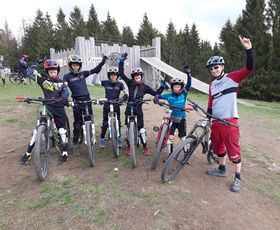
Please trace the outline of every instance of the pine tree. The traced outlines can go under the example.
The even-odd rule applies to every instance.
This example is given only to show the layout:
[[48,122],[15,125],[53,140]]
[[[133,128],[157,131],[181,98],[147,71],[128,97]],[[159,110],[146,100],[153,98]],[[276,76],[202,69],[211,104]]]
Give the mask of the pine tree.
[[92,3],[89,12],[88,20],[86,24],[87,28],[87,34],[89,37],[93,37],[96,39],[94,40],[99,40],[102,35],[101,25],[98,19],[98,17],[93,4]]
[[193,74],[197,74],[196,68],[197,70],[199,65],[198,61],[198,57],[200,48],[200,40],[198,32],[195,24],[193,24],[191,29],[190,32],[189,38],[188,53],[187,63],[188,63],[193,71]]
[[76,5],[73,10],[70,14],[69,22],[72,36],[72,38],[74,41],[76,37],[81,36],[86,36],[86,25],[82,14],[80,8],[79,9]]
[[147,15],[145,12],[143,19],[142,24],[141,22],[140,28],[137,34],[137,41],[138,45],[144,46],[146,45],[150,45],[151,42],[153,38],[157,37],[158,33],[156,29],[154,28],[153,28],[152,24],[149,20]]
[[163,53],[164,57],[164,59],[166,62],[168,64],[174,67],[178,67],[178,61],[177,63],[178,57],[178,52],[176,44],[177,44],[177,33],[175,27],[175,26],[170,20],[170,24],[169,22],[167,30],[165,37],[166,37],[165,44],[165,52]]
[[54,43],[54,48],[58,50],[66,49],[74,46],[74,40],[72,40],[70,28],[68,24],[65,19],[66,16],[60,7],[57,14],[57,22],[55,26]]
[[123,29],[121,38],[121,42],[124,44],[128,45],[130,47],[134,45],[135,45],[136,42],[134,37],[132,29],[128,26],[124,26]]
[[109,12],[108,11],[106,21],[102,22],[102,31],[103,37],[102,35],[102,40],[111,43],[119,43],[121,40],[121,38],[119,30],[116,22],[114,18],[111,17]]

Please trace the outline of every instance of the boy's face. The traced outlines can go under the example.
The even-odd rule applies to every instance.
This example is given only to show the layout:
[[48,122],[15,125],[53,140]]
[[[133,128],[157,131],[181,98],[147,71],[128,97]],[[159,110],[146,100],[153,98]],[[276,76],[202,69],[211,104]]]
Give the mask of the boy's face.
[[134,80],[136,83],[140,83],[142,79],[141,75],[136,75],[134,76]]
[[111,76],[110,77],[111,81],[113,81],[113,82],[117,80],[117,75],[113,73],[109,75]]
[[71,64],[72,70],[73,68],[74,73],[78,73],[80,68],[80,65],[76,63],[72,63],[74,64]]
[[58,70],[54,69],[50,69],[52,70],[48,70],[48,73],[51,79],[57,79],[58,75]]
[[224,66],[222,65],[218,65],[214,66],[208,68],[210,69],[208,69],[211,75],[216,78],[216,77],[220,77],[222,73],[224,70]]
[[175,93],[179,93],[181,89],[181,86],[179,85],[175,85],[173,86],[173,90]]

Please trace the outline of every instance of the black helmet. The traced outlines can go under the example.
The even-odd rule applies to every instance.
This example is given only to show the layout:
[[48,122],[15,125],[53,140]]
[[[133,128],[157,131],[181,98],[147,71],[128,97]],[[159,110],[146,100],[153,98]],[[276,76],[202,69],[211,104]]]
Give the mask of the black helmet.
[[82,66],[82,60],[80,56],[80,55],[73,54],[75,55],[70,55],[68,58],[68,65],[70,69],[71,73],[72,71],[73,73],[72,64],[79,64],[80,67],[78,71],[80,71],[80,70]]
[[107,76],[110,81],[112,81],[110,77],[112,73],[113,74],[116,74],[117,75],[117,79],[115,80],[118,80],[119,76],[119,72],[117,71],[119,71],[118,67],[112,66],[110,67],[109,68],[107,72]]
[[132,81],[133,79],[134,83],[136,83],[134,79],[134,77],[140,75],[141,77],[140,85],[143,81],[144,80],[144,76],[142,68],[138,67],[134,69],[133,69],[131,73]]
[[205,67],[208,68],[212,66],[219,65],[225,65],[225,62],[222,56],[213,56],[209,58],[207,62]]

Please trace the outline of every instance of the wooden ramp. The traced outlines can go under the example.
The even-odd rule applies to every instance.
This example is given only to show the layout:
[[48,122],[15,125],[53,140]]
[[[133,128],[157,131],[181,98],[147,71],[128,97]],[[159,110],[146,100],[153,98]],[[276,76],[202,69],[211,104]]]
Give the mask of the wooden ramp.
[[[156,69],[166,74],[171,77],[175,77],[178,78],[183,79],[186,84],[187,78],[186,74],[166,64],[166,63],[155,57],[141,57],[141,60],[145,62],[151,66],[151,67]],[[209,85],[195,78],[192,78],[192,87],[204,93],[208,94],[209,90]]]

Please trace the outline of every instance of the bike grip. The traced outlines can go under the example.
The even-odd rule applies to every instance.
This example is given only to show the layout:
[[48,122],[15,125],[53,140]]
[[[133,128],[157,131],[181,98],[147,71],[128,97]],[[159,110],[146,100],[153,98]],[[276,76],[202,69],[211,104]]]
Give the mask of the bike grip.
[[16,96],[16,99],[19,100],[26,100],[28,98],[24,96]]
[[185,108],[185,111],[193,111],[193,108]]

